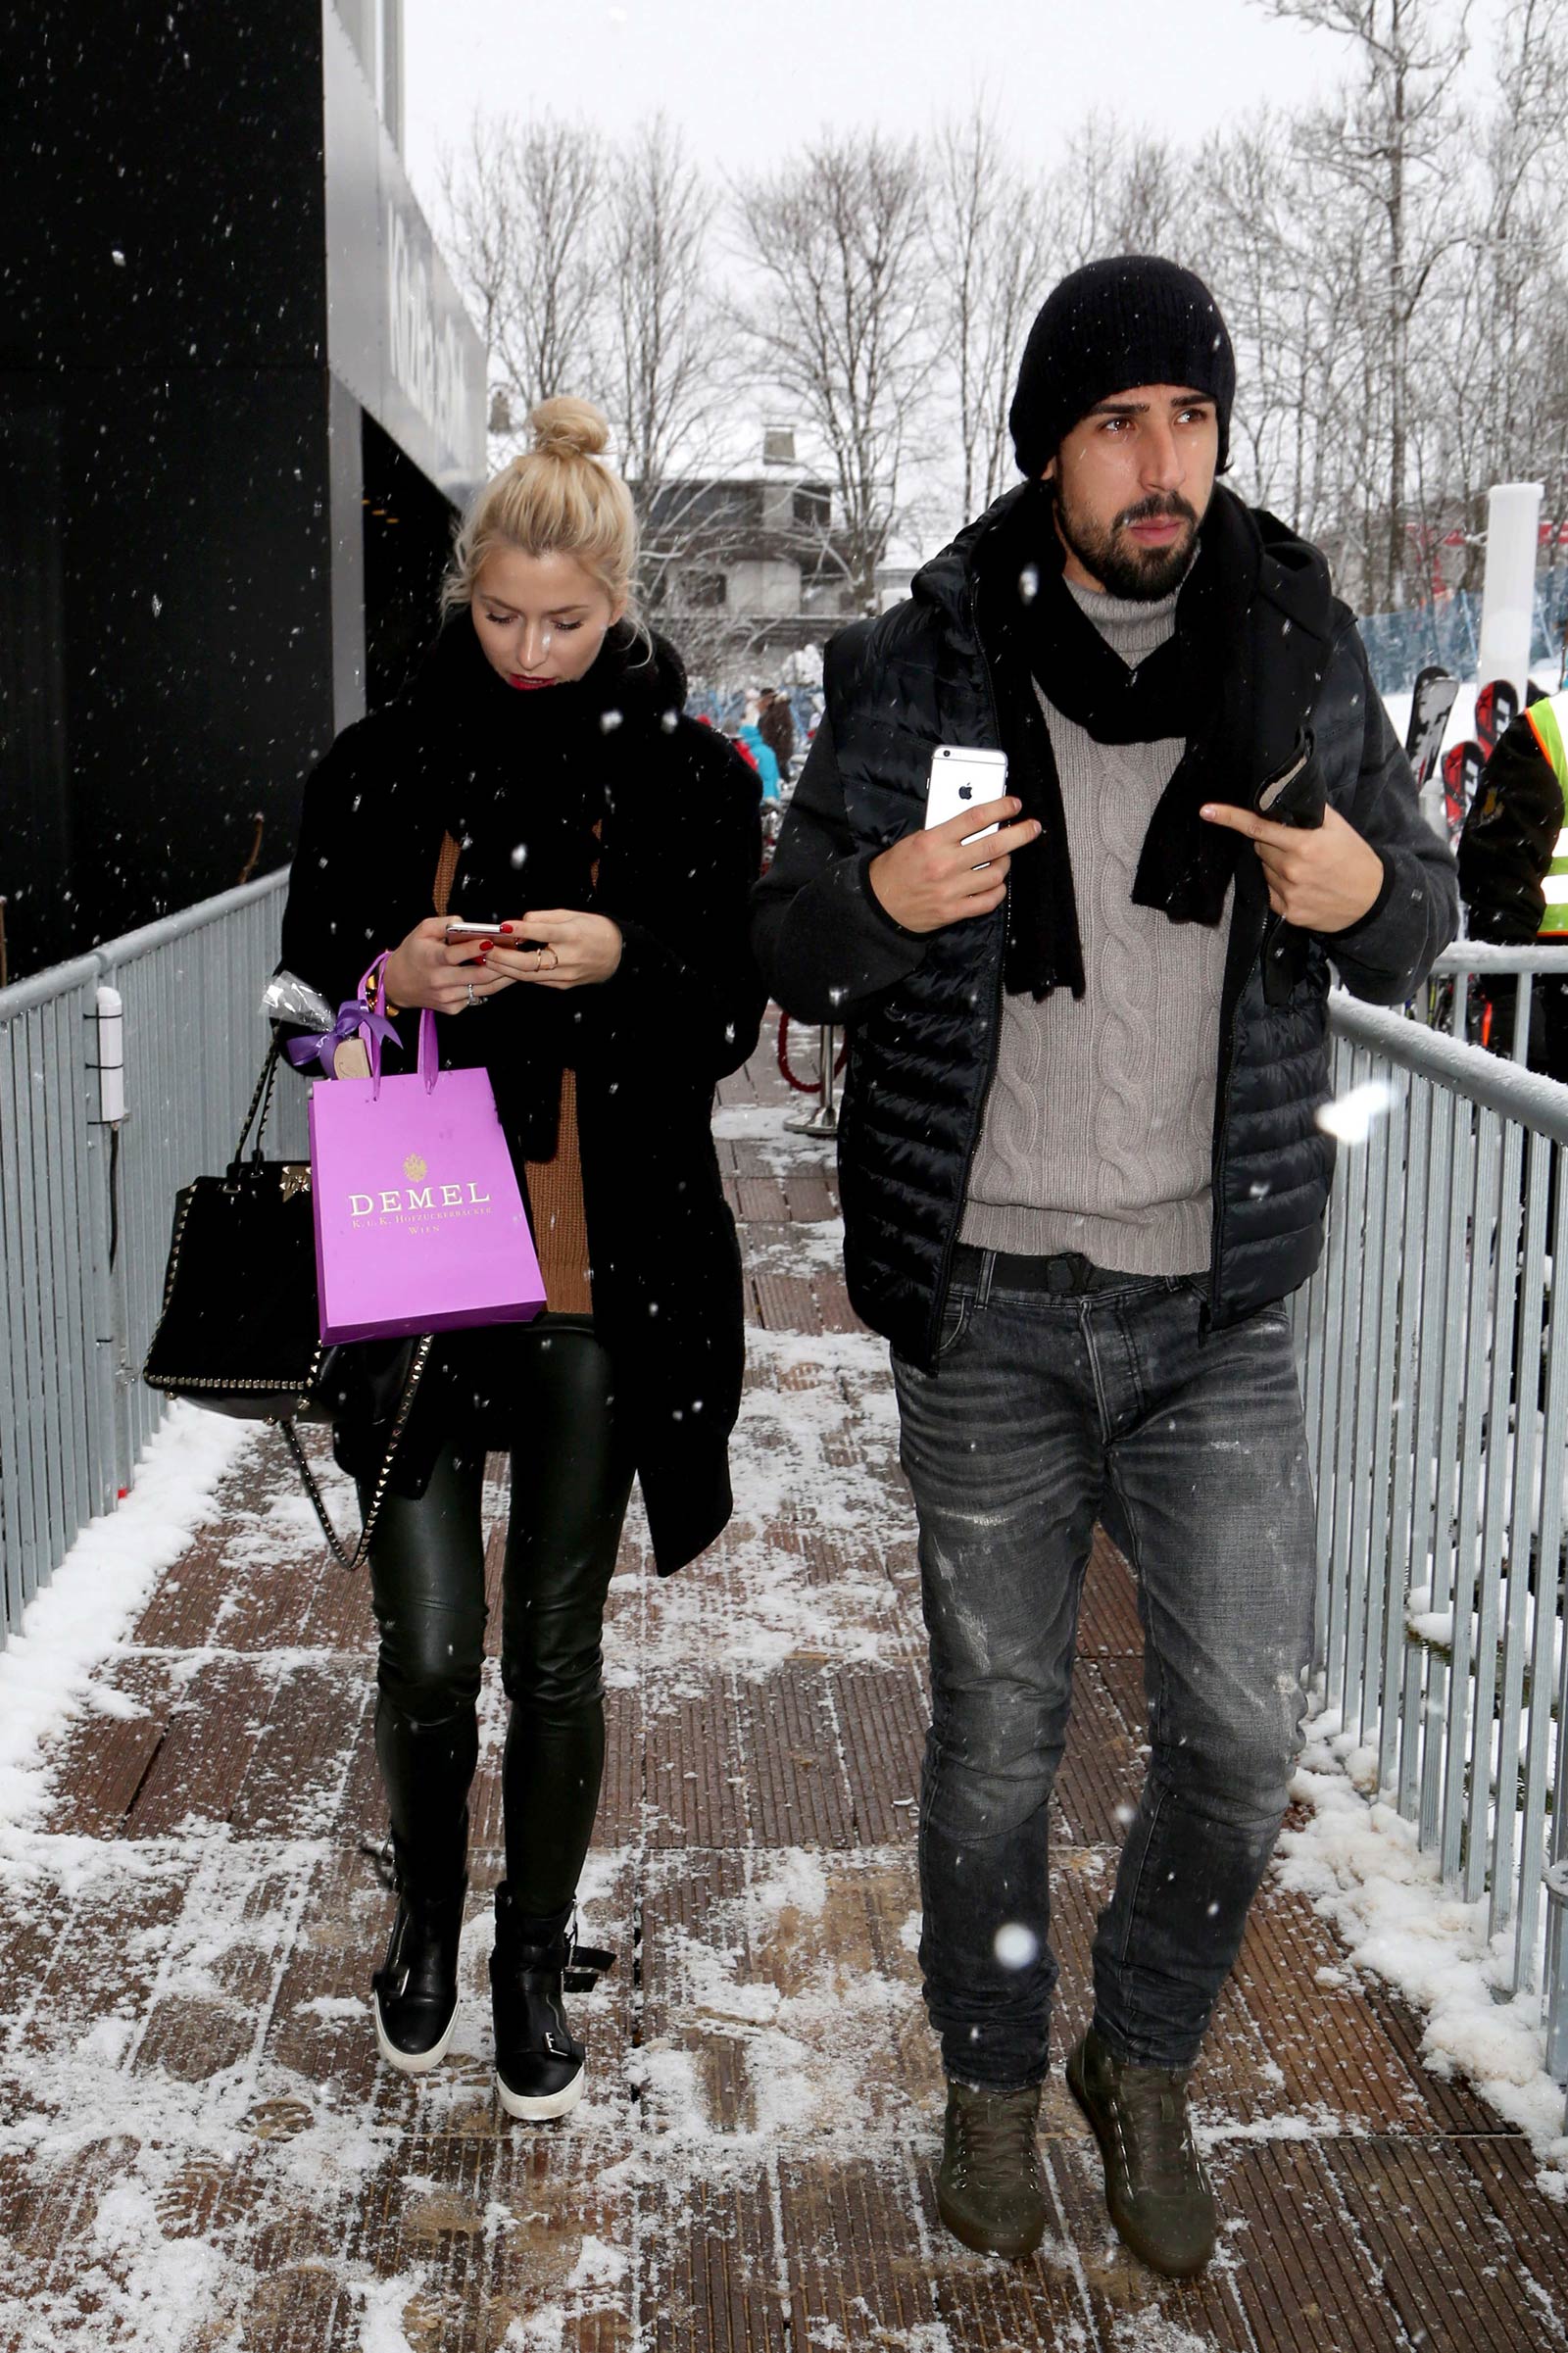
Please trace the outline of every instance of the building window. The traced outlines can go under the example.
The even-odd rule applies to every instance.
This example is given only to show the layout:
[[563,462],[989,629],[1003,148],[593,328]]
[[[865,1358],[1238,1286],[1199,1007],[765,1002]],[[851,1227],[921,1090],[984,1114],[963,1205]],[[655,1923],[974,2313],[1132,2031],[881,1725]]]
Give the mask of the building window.
[[826,530],[829,522],[829,499],[826,493],[808,489],[795,491],[793,505],[793,519],[797,526],[816,530]]
[[724,607],[727,602],[727,580],[724,572],[687,572],[684,582],[684,603],[688,610],[710,610]]

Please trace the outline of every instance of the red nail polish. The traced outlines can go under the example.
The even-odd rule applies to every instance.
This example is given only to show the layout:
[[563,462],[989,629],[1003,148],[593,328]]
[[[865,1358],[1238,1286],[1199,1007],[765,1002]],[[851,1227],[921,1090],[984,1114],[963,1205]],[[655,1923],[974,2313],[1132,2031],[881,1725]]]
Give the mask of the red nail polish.
[[491,939],[483,939],[480,944],[481,950],[487,952],[496,945],[495,941]]
[[514,928],[512,923],[506,922],[501,927],[502,934],[511,934]]
[[487,955],[481,952],[475,959],[478,964],[485,965],[488,960]]

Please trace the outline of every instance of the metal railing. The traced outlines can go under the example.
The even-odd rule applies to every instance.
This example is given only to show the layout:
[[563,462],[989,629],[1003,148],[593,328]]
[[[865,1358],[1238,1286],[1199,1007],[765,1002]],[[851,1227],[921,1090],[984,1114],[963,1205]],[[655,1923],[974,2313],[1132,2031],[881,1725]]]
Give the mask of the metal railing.
[[1296,1304],[1317,1492],[1319,1545],[1317,1662],[1327,1710],[1318,1731],[1375,1754],[1376,1779],[1466,1901],[1487,1901],[1489,1937],[1503,1939],[1511,1991],[1541,1990],[1551,2072],[1568,2083],[1568,1824],[1555,1798],[1564,1786],[1565,1662],[1563,1643],[1564,1472],[1568,1464],[1568,1317],[1552,1311],[1552,1267],[1568,1269],[1568,1090],[1402,1016],[1334,997],[1332,1090],[1353,1140],[1342,1147],[1323,1264]]
[[[0,1264],[5,1282],[0,1327],[0,1644],[89,1520],[122,1494],[165,1405],[138,1378],[159,1306],[174,1193],[194,1175],[226,1163],[269,1036],[259,1000],[275,960],[286,875],[282,869],[0,992]],[[114,1120],[113,1074],[101,1069],[100,1010],[112,1015],[116,997],[122,1011],[124,1117]],[[279,1091],[273,1149],[304,1156],[304,1090]]]
[[1552,975],[1568,981],[1568,950],[1560,946],[1500,946],[1460,939],[1437,958],[1432,969],[1432,982],[1453,981],[1451,1009],[1445,1024],[1456,1038],[1469,1035],[1469,994],[1471,981],[1501,978],[1517,982],[1510,1026],[1509,1053],[1516,1063],[1527,1061],[1536,978]]
[[[1318,1662],[1331,1731],[1375,1752],[1377,1778],[1468,1900],[1486,1898],[1492,1936],[1511,1934],[1511,1985],[1542,1990],[1552,2072],[1568,2083],[1568,1826],[1563,1805],[1568,1658],[1563,1640],[1564,1472],[1568,1459],[1568,1318],[1551,1312],[1551,1267],[1568,1268],[1568,1091],[1407,1019],[1334,998],[1334,1094],[1367,1115],[1365,1139],[1342,1151],[1323,1265],[1297,1304],[1319,1509]],[[278,872],[0,993],[0,1642],[91,1516],[114,1503],[163,1408],[138,1376],[157,1311],[173,1196],[190,1177],[226,1161],[268,1036],[259,997],[274,962],[285,877]],[[117,1121],[98,1016],[105,992],[122,1007],[125,1115]],[[1460,949],[1455,971],[1548,969],[1568,952]],[[304,1089],[282,1092],[271,1150],[303,1157]]]

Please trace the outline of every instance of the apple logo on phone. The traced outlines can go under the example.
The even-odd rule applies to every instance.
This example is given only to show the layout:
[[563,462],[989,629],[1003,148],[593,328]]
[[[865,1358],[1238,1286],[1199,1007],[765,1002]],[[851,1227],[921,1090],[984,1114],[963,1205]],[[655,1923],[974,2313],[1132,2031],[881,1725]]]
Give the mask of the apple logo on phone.
[[972,801],[974,787],[967,784],[963,784],[958,787],[958,798],[962,801]]

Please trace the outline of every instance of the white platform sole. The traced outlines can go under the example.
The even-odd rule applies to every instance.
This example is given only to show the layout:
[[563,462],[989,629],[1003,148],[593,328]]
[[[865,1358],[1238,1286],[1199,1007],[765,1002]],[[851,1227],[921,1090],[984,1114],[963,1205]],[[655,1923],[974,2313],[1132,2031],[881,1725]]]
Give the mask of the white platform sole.
[[512,2092],[497,2072],[496,2085],[501,2104],[506,2113],[517,2121],[542,2122],[560,2119],[574,2110],[579,2103],[583,2093],[585,2070],[581,2068],[570,2083],[555,2094],[530,2098]]
[[430,2074],[445,2056],[454,2034],[457,2019],[457,2004],[441,2037],[429,2050],[421,2053],[407,2053],[392,2043],[385,2033],[378,2000],[372,1992],[371,2005],[379,2053],[384,2061],[401,2074],[416,2078]]

